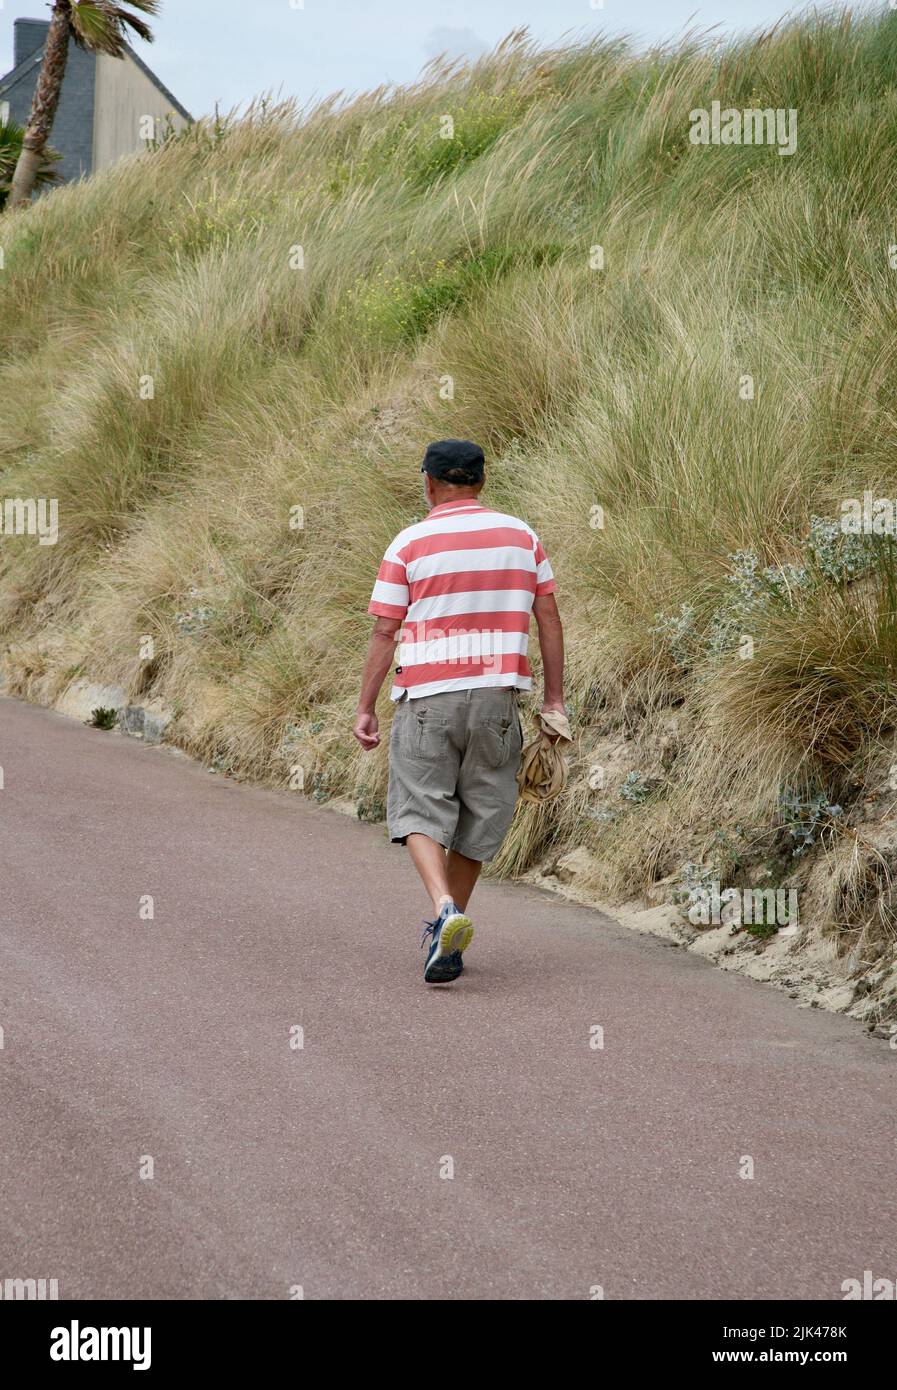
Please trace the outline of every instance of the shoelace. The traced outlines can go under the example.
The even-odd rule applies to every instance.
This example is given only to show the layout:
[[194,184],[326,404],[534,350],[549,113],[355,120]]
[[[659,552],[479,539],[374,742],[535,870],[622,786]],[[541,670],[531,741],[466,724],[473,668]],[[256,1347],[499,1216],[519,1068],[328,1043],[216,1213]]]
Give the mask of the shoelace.
[[424,929],[420,943],[422,949],[428,936],[433,937],[439,921],[438,917],[435,921],[431,922],[424,921]]

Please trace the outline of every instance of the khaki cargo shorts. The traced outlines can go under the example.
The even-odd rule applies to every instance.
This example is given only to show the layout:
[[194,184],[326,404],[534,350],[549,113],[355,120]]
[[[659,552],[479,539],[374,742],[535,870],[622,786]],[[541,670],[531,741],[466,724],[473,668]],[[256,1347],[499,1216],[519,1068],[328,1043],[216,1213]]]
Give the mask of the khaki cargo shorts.
[[393,842],[404,843],[408,833],[421,833],[473,860],[484,862],[493,858],[504,840],[514,812],[518,791],[516,779],[523,743],[515,688],[481,687],[412,698],[403,695],[397,704],[391,730],[387,808],[388,831]]

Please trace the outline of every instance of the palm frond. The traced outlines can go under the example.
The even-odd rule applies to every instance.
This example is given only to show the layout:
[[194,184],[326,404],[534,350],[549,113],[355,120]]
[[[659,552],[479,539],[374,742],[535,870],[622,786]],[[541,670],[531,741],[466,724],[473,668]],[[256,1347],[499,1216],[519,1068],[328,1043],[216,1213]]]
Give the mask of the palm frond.
[[[0,122],[0,211],[5,207],[16,165],[21,154],[24,128],[12,121]],[[42,162],[38,169],[36,177],[36,185],[40,187],[61,181],[61,174],[52,166],[62,160],[62,154],[48,145],[43,150]]]
[[159,10],[159,0],[130,0],[128,8],[116,4],[111,0],[70,0],[70,27],[73,40],[80,47],[97,52],[103,52],[115,57],[121,57],[125,49],[127,32],[131,30],[147,42],[154,41],[151,29],[132,9],[154,16]]

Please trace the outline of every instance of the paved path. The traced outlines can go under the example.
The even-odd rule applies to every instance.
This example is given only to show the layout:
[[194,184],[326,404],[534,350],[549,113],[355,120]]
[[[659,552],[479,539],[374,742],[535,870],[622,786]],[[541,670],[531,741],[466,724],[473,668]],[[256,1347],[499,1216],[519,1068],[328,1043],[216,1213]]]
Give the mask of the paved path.
[[[598,1284],[609,1298],[839,1298],[843,1279],[895,1275],[897,1053],[844,1018],[798,1009],[782,995],[615,925],[598,914],[521,887],[483,884],[475,898],[477,933],[463,980],[448,988],[424,987],[417,929],[425,905],[403,852],[386,845],[384,833],[283,794],[225,782],[181,758],[10,700],[0,700],[2,894],[0,908],[0,1277],[57,1278],[61,1298],[283,1298],[298,1284],[307,1298],[587,1299]],[[154,920],[140,920],[140,897],[153,895]],[[592,1025],[604,1028],[604,1050],[589,1048]],[[754,1159],[754,1179],[738,1176],[742,1155]],[[152,1180],[138,1177],[144,1155],[155,1160]],[[302,1051],[289,1046],[294,1024],[305,1030]]]

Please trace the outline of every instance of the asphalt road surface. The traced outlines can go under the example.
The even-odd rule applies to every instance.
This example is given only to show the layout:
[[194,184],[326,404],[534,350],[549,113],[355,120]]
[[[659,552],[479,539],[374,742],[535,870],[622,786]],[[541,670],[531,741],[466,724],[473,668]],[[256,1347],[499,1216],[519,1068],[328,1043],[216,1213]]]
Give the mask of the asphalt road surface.
[[476,935],[463,979],[450,987],[425,987],[418,939],[426,904],[404,852],[387,844],[384,833],[285,794],[232,784],[170,753],[5,699],[0,701],[0,865],[0,1278],[56,1278],[60,1298],[261,1298],[450,1299],[639,1299],[841,1299],[844,1279],[894,1276],[897,1053],[844,1018],[798,1008],[784,996],[554,897],[514,886],[482,884],[473,901]]

